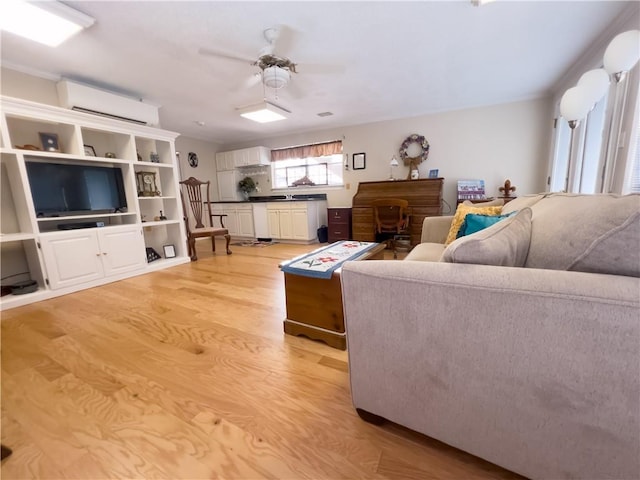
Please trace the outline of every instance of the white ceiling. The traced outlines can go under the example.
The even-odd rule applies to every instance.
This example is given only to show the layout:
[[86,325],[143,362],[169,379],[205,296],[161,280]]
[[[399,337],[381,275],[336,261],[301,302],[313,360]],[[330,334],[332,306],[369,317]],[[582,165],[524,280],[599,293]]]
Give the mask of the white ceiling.
[[[6,67],[61,76],[133,96],[160,106],[161,127],[192,137],[229,144],[302,131],[345,126],[470,107],[515,101],[546,96],[567,70],[631,2],[596,1],[538,2],[500,1],[476,8],[467,0],[440,2],[213,2],[123,2],[67,1],[68,5],[97,19],[92,27],[54,49],[1,32],[1,60]],[[288,120],[260,125],[239,117],[234,108],[262,101],[263,89],[261,83],[248,89],[241,86],[257,69],[248,63],[200,55],[199,47],[220,50],[255,59],[264,43],[263,30],[283,23],[294,31],[290,47],[283,54],[299,64],[299,73],[293,75],[292,86],[303,95],[296,98],[287,88],[280,90],[277,102],[293,112]],[[342,66],[342,73],[313,74],[304,64]],[[328,111],[335,115],[322,118],[316,114]],[[267,97],[273,100],[273,91],[267,90]],[[194,122],[205,122],[204,128]]]

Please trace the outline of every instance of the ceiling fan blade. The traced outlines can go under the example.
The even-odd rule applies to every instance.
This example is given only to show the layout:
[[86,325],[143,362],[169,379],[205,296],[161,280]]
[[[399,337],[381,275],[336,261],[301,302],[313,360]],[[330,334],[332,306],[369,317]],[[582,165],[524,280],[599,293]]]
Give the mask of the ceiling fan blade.
[[302,74],[337,74],[346,72],[346,67],[344,65],[336,64],[311,64],[304,63],[296,65],[296,71]]
[[250,88],[258,84],[262,81],[262,75],[259,73],[254,73],[253,75],[246,80],[243,84],[244,88]]
[[232,60],[236,61],[240,61],[244,62],[248,64],[253,64],[255,60],[251,58],[242,56],[236,54],[205,48],[199,48],[198,53],[202,55],[223,58]]
[[294,32],[290,27],[281,24],[273,29],[268,30],[273,32],[269,36],[265,35],[269,43],[269,47],[271,48],[271,54],[275,54],[279,56],[286,57],[292,47],[294,39]]

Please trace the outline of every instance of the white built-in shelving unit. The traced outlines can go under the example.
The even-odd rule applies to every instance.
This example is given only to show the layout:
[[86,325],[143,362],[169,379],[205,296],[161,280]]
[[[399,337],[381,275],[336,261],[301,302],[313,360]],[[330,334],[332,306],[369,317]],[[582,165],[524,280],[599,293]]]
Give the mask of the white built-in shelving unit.
[[[20,295],[6,295],[0,298],[0,310],[15,307],[156,270],[188,262],[175,147],[176,133],[133,123],[2,96],[0,102],[0,220],[0,265],[2,278],[10,276],[2,285],[33,279],[39,285],[36,292]],[[126,211],[50,217],[39,216],[35,210],[26,166],[28,162],[106,166],[122,170],[127,206]],[[137,179],[137,172],[149,172],[155,176],[159,193],[153,196],[141,196]],[[60,151],[54,152],[17,148],[27,145],[40,146],[40,132],[57,134]],[[104,227],[72,230],[59,230],[61,223],[104,222]],[[163,258],[151,262],[147,261],[146,248],[153,248]],[[164,245],[173,245],[176,257],[164,258]],[[96,156],[86,154],[85,144],[94,148]],[[159,220],[160,210],[167,219]]]

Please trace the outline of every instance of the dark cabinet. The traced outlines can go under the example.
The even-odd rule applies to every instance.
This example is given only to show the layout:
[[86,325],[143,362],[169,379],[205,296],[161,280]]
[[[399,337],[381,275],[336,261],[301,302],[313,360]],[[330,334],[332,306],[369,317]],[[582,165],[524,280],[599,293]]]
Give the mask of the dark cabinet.
[[328,242],[331,243],[342,240],[348,240],[352,238],[351,231],[351,208],[328,208]]

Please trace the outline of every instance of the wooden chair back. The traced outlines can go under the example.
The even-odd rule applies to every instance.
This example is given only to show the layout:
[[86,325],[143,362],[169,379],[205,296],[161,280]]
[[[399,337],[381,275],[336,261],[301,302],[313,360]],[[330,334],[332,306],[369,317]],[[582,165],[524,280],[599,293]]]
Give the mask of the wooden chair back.
[[[210,181],[201,181],[193,177],[191,177],[186,180],[179,182],[182,186],[184,184],[187,195],[187,203],[195,221],[194,229],[204,228],[203,217],[205,207],[208,211],[206,216],[209,220],[208,228],[213,226],[212,222],[210,198]],[[187,225],[187,230],[189,230],[188,213],[186,209],[184,196],[182,196],[183,206],[185,213]]]
[[409,218],[408,209],[409,203],[407,200],[394,198],[385,198],[383,199],[373,200],[371,203],[373,207],[377,233],[388,233],[393,232],[397,234],[406,233],[409,227]]

